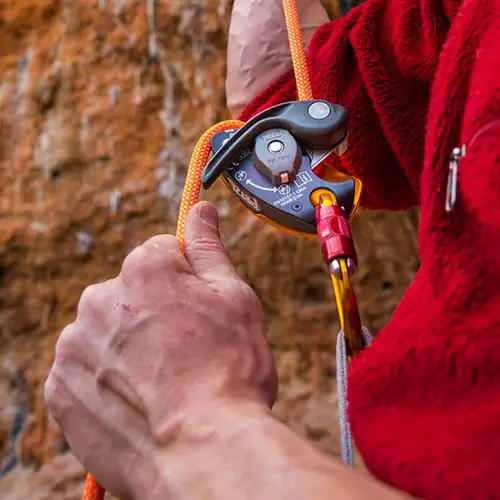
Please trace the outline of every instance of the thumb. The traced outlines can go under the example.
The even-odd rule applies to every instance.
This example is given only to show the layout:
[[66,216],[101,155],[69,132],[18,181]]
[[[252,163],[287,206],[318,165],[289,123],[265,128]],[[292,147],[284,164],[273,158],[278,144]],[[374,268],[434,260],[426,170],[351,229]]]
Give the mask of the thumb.
[[211,282],[217,282],[228,277],[235,277],[236,273],[228,257],[220,238],[219,227],[219,219],[217,211],[214,205],[208,202],[199,202],[190,211],[186,220],[185,233],[185,255],[193,270],[196,275],[205,280]]

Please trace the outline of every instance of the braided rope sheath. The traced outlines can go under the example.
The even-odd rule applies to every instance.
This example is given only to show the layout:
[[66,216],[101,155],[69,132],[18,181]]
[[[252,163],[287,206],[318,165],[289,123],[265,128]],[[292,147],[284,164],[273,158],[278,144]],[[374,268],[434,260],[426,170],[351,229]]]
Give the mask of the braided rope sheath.
[[184,252],[184,229],[187,216],[193,205],[197,203],[201,187],[201,173],[206,164],[211,151],[211,139],[219,132],[235,129],[238,129],[245,123],[237,120],[229,120],[217,124],[213,126],[202,135],[195,147],[189,165],[181,201],[177,224],[177,231],[176,235],[181,247]]
[[[340,330],[337,336],[336,352],[337,382],[338,408],[341,451],[341,457],[344,463],[352,468],[355,466],[353,440],[350,428],[348,417],[347,385],[348,369],[348,361],[346,339],[344,330]],[[362,333],[365,346],[370,346],[373,340],[371,333],[367,328],[363,327]]]
[[[215,125],[205,132],[195,146],[189,165],[178,217],[176,235],[183,252],[185,247],[184,232],[185,224],[189,211],[198,201],[201,185],[201,173],[207,162],[211,149],[210,142],[213,136],[220,132],[233,129],[239,129],[244,123],[237,120],[228,120]],[[283,0],[283,5],[289,38],[290,49],[296,78],[299,100],[309,100],[313,99],[299,19],[297,8],[294,0]],[[97,484],[93,476],[89,474],[87,477],[82,500],[104,500],[105,490]]]
[[87,477],[84,490],[82,496],[82,500],[103,500],[105,495],[104,489],[98,485],[93,476],[89,474]]
[[289,44],[292,58],[299,100],[313,100],[313,94],[311,86],[303,40],[297,6],[295,0],[283,0],[283,6],[288,34],[289,40]]

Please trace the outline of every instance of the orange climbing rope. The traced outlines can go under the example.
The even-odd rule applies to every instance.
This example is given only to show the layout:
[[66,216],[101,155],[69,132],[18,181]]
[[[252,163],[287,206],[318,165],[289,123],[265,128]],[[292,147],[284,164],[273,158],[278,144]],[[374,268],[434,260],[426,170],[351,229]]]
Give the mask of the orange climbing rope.
[[[237,120],[228,120],[215,125],[205,132],[196,144],[191,158],[183,191],[178,218],[176,235],[183,252],[184,250],[184,229],[187,216],[190,210],[198,201],[201,185],[201,173],[207,162],[211,151],[211,139],[218,133],[223,131],[239,129],[244,123]],[[308,70],[297,8],[295,0],[283,0],[283,7],[285,15],[291,53],[296,80],[299,100],[313,100],[313,95]],[[346,303],[345,296],[345,290],[349,290],[349,278],[345,269],[344,283],[337,283],[338,279],[332,275],[342,326],[348,332],[351,315],[344,308]],[[83,494],[81,500],[104,500],[105,490],[99,486],[94,477],[89,474],[87,478]],[[357,314],[357,307],[354,313],[354,321]],[[341,292],[342,297],[339,298],[337,291]],[[348,283],[346,289],[345,279]]]
[[297,7],[295,0],[283,0],[283,6],[289,40],[289,45],[292,58],[294,72],[296,80],[298,95],[299,100],[313,100],[313,95],[310,80],[305,52]]
[[176,236],[180,244],[182,251],[184,251],[184,228],[186,219],[189,212],[193,205],[198,202],[201,185],[201,174],[203,169],[207,163],[211,148],[211,139],[218,133],[223,131],[239,129],[245,122],[234,120],[227,120],[219,123],[213,126],[202,135],[195,147],[190,162],[184,187],[178,216]]
[[[196,144],[188,169],[187,176],[182,196],[178,219],[176,236],[183,252],[185,247],[184,230],[185,222],[190,209],[198,202],[201,185],[201,173],[208,160],[211,149],[210,142],[213,136],[222,131],[238,129],[243,125],[243,122],[236,120],[228,120],[215,125],[205,132]],[[105,493],[104,488],[100,487],[93,476],[89,474],[87,478],[82,498],[82,500],[103,500]]]

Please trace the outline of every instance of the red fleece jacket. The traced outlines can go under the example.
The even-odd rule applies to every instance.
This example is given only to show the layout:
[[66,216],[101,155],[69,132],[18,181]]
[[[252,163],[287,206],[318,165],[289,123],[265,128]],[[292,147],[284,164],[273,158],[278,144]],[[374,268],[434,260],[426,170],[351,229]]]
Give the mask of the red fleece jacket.
[[[350,125],[350,148],[341,167],[364,181],[364,207],[401,210],[419,203],[421,207],[420,246],[422,266],[388,325],[378,335],[373,345],[352,362],[349,377],[349,414],[355,441],[370,471],[378,478],[412,494],[427,499],[500,499],[500,41],[500,0],[368,0],[343,19],[325,24],[316,34],[307,52],[314,95],[346,106]],[[297,98],[293,73],[287,74],[257,98],[241,115],[243,120],[272,105]],[[467,152],[458,169],[458,201],[452,213],[444,211],[449,159],[453,148],[466,145]]]

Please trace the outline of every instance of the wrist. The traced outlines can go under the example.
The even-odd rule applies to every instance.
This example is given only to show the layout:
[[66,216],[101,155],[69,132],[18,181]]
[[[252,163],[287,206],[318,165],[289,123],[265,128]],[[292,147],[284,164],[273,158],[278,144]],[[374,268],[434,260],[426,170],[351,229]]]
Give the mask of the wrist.
[[244,403],[222,407],[210,417],[208,413],[186,422],[178,439],[169,446],[158,449],[156,457],[157,482],[155,492],[143,498],[150,500],[198,500],[273,499],[282,498],[297,500],[309,497],[318,500],[331,499],[333,492],[336,500],[402,500],[410,498],[365,474],[361,474],[343,465],[298,436],[273,416],[265,404]]
[[260,420],[271,415],[269,408],[265,403],[251,399],[246,399],[242,401],[225,400],[212,403],[192,408],[187,408],[173,416],[160,428],[156,431],[153,430],[153,439],[158,451],[168,453],[171,449],[175,454],[179,449],[183,450],[198,446],[203,446],[214,443]]
[[[161,477],[161,491],[168,491],[168,498],[174,500],[180,499],[185,500],[208,498],[224,500],[227,492],[232,490],[226,483],[231,480],[231,471],[237,471],[241,469],[239,462],[247,456],[246,452],[242,452],[241,446],[247,447],[246,441],[249,437],[257,435],[274,419],[268,407],[263,403],[251,401],[237,402],[232,401],[219,404],[214,409],[202,408],[196,413],[192,412],[176,419],[158,436],[156,452],[156,469]],[[155,499],[154,495],[149,495],[148,500]]]

